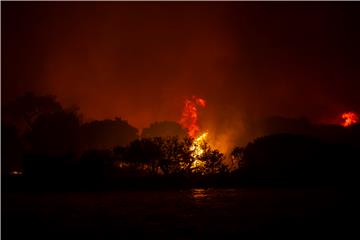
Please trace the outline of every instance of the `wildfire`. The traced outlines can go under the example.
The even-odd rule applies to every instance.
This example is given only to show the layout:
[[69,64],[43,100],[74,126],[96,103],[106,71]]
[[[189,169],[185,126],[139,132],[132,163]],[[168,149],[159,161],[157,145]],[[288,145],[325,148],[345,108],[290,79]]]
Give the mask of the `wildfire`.
[[358,122],[359,119],[356,113],[352,112],[346,112],[342,114],[342,119],[344,119],[344,122],[341,124],[345,127],[347,127]]
[[204,99],[194,96],[190,99],[185,99],[183,113],[182,111],[182,116],[179,122],[182,126],[188,130],[188,135],[194,139],[190,148],[191,154],[195,161],[191,165],[191,170],[196,171],[205,166],[205,162],[201,160],[200,161],[200,157],[204,154],[205,149],[204,148],[205,141],[208,135],[208,131],[201,133],[199,136],[200,128],[198,124],[198,106],[203,108],[206,106],[206,102]]
[[190,99],[186,99],[184,103],[184,108],[182,114],[182,116],[179,122],[180,123],[182,127],[186,128],[188,130],[188,134],[189,136],[194,138],[200,130],[199,126],[198,125],[198,106],[202,107],[206,107],[206,103],[204,99],[194,96]]
[[193,152],[192,155],[194,157],[195,161],[193,162],[191,167],[192,169],[205,166],[203,165],[206,163],[198,159],[202,156],[202,155],[204,152],[203,145],[208,135],[208,132],[204,132],[195,139],[192,144],[190,148],[191,151]]

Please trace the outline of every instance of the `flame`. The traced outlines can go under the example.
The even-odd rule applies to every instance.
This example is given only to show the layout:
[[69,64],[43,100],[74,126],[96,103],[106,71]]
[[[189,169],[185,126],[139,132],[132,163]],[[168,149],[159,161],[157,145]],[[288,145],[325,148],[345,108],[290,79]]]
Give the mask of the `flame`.
[[204,107],[206,106],[206,103],[204,99],[194,97],[196,98],[196,102],[199,106]]
[[184,107],[180,121],[179,120],[180,125],[188,130],[188,135],[194,139],[190,147],[191,154],[194,159],[190,167],[193,171],[197,171],[205,166],[205,162],[199,159],[205,153],[204,144],[206,139],[208,135],[208,131],[201,133],[199,136],[198,133],[200,132],[200,128],[198,124],[198,107],[202,107],[202,108],[206,107],[206,102],[204,99],[194,96],[190,99],[185,99],[184,103]]
[[199,126],[198,125],[198,111],[197,107],[199,106],[201,107],[205,107],[206,103],[204,99],[194,96],[193,95],[192,99],[185,99],[183,113],[182,111],[182,116],[179,122],[181,126],[187,129],[188,130],[188,134],[189,136],[194,138],[200,130]]
[[193,142],[190,148],[191,152],[192,150],[192,155],[194,158],[195,159],[191,166],[192,169],[202,167],[205,165],[205,162],[200,160],[199,158],[201,157],[204,152],[203,145],[208,135],[208,132],[206,131],[197,137]]
[[346,112],[342,114],[342,119],[344,119],[344,122],[341,124],[345,127],[347,127],[358,122],[359,119],[356,113],[352,112]]

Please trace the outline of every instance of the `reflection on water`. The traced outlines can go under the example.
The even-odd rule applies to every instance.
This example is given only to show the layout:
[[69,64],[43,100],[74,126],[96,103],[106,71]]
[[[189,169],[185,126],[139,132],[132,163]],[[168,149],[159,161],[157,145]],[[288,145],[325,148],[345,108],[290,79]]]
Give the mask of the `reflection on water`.
[[192,199],[196,201],[200,201],[209,200],[213,202],[216,201],[227,201],[230,199],[238,197],[240,192],[238,189],[224,189],[204,188],[193,188],[195,189],[191,189],[189,194]]
[[191,194],[193,198],[193,199],[197,201],[204,200],[208,199],[209,195],[209,191],[208,189],[198,188],[194,188],[196,189],[191,189]]
[[[92,239],[96,236],[102,236],[97,239],[119,239],[128,238],[132,239],[155,238],[188,239],[232,239],[239,238],[244,233],[266,233],[287,234],[292,237],[294,233],[313,234],[314,229],[322,235],[334,228],[342,234],[349,229],[350,224],[357,224],[350,220],[344,219],[342,202],[338,203],[339,197],[337,189],[331,189],[279,188],[275,189],[267,188],[226,189],[212,188],[194,188],[194,189],[154,191],[132,191],[100,192],[60,192],[42,193],[12,192],[5,194],[6,204],[7,235],[14,236],[13,239],[19,239],[19,229],[24,229],[24,239],[38,239],[41,233],[40,239],[47,239],[55,233],[60,234],[56,239],[65,239],[70,235],[78,234],[84,239]],[[346,223],[341,227],[342,222]]]

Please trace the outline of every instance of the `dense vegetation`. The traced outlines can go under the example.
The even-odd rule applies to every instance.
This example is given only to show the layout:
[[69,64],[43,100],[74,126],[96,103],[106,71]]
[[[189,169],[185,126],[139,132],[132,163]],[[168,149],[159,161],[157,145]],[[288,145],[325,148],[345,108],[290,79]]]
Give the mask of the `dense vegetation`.
[[[168,121],[153,123],[139,135],[138,130],[119,118],[83,123],[76,108],[65,109],[51,96],[36,96],[32,94],[26,94],[3,108],[2,131],[2,176],[21,176],[27,179],[40,179],[45,181],[72,182],[80,181],[90,183],[102,181],[114,181],[125,178],[158,177],[164,178],[201,179],[214,177],[225,179],[231,183],[330,183],[357,182],[357,174],[360,144],[360,125],[354,125],[348,128],[333,125],[315,126],[301,121],[298,125],[281,124],[286,127],[282,129],[279,125],[273,124],[277,129],[265,136],[257,138],[243,147],[236,147],[226,156],[217,150],[211,148],[206,142],[200,143],[203,150],[202,156],[194,156],[193,141],[177,123]],[[231,163],[225,164],[225,158],[231,159]],[[292,128],[288,126],[302,126],[299,128]]]

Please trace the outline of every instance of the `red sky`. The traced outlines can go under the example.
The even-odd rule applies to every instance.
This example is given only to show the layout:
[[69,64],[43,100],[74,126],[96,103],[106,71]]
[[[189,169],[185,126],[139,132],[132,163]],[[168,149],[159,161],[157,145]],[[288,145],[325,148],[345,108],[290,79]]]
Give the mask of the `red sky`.
[[358,3],[204,3],[87,3],[83,2],[54,3],[8,3],[2,3],[2,103],[6,102],[27,91],[33,91],[40,94],[55,94],[64,106],[78,105],[86,120],[121,117],[137,127],[141,128],[156,120],[179,120],[184,97],[196,95],[207,100],[208,106],[202,113],[204,125],[240,125],[243,118],[254,119],[265,116],[280,115],[295,117],[305,116],[314,121],[329,119],[345,111],[360,111],[358,92],[360,88],[359,77],[360,36],[359,31],[360,16]]

